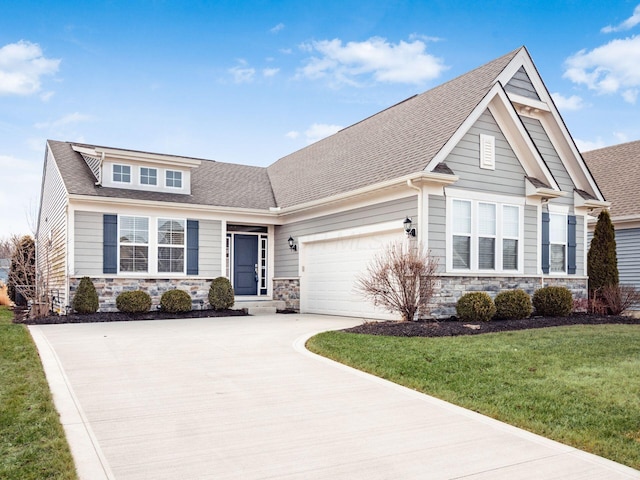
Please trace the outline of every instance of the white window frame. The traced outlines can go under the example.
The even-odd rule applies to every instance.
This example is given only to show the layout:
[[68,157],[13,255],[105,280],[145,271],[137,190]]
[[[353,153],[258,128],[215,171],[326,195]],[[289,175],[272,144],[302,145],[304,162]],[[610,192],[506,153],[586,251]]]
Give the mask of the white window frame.
[[[186,219],[178,218],[158,217],[156,220],[156,251],[155,255],[156,265],[156,272],[159,274],[186,274],[187,250],[187,223]],[[181,249],[183,253],[182,264],[182,270],[178,271],[160,271],[160,248]],[[167,222],[165,221],[176,222],[180,222],[183,227],[183,244],[168,244],[160,243],[160,228],[161,222]]]
[[[151,167],[139,167],[139,181],[140,185],[147,186],[151,186],[156,187],[158,184],[158,169]],[[148,180],[152,177],[154,179],[154,183],[150,183]],[[146,175],[142,172],[146,170]],[[147,179],[147,182],[143,181],[143,179]],[[150,175],[151,172],[153,172],[153,176]]]
[[[178,189],[182,189],[183,187],[184,175],[182,171],[178,170],[169,170],[169,169],[165,171],[165,187],[167,188]],[[178,186],[175,185],[176,179],[175,179],[175,175],[176,173],[180,175],[180,185]],[[174,176],[171,180],[173,184],[172,186],[168,184],[169,180],[169,176],[170,172]]]
[[[525,200],[511,197],[460,190],[447,190],[446,217],[446,272],[461,274],[486,274],[507,275],[522,274],[524,265],[524,210]],[[453,204],[454,200],[471,202],[470,269],[453,268],[453,236],[461,234],[453,230]],[[481,204],[496,204],[496,226],[495,235],[480,234],[479,221],[479,206]],[[479,269],[479,239],[487,237],[495,238],[495,269]],[[504,269],[503,264],[503,239],[510,239],[517,240],[517,269]],[[518,237],[503,234],[504,225],[503,210],[505,206],[518,208]]]
[[[554,275],[566,275],[568,270],[567,264],[568,260],[568,215],[564,213],[549,212],[549,274]],[[552,270],[552,248],[554,245],[563,247],[563,265],[562,270]],[[563,226],[564,232],[563,238],[554,238],[553,232],[555,230],[552,226],[553,218],[557,219],[559,223]]]
[[[134,215],[119,215],[118,218],[117,232],[118,236],[117,264],[118,268],[118,274],[135,275],[147,275],[151,273],[152,259],[152,242],[150,224],[150,218],[146,216]],[[145,271],[137,270],[121,270],[121,250],[122,246],[145,247],[147,248],[147,268]],[[143,219],[147,219],[147,243],[133,242],[121,242],[121,236],[122,222],[124,218]]]
[[[130,165],[122,164],[112,164],[112,179],[113,183],[128,184],[132,184],[132,169]],[[122,180],[116,180],[116,175],[120,175],[121,177],[128,174],[129,179],[126,181]],[[129,169],[127,174],[121,171],[116,173],[116,167],[125,168]]]

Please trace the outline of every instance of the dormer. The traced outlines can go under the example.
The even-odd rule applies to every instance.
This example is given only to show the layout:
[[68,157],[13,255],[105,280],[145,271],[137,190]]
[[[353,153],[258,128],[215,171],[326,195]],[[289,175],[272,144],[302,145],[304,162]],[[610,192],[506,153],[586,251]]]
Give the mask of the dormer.
[[191,175],[192,169],[200,165],[201,161],[196,159],[120,149],[79,145],[72,145],[73,150],[81,154],[96,179],[96,185],[105,187],[179,194],[191,194]]

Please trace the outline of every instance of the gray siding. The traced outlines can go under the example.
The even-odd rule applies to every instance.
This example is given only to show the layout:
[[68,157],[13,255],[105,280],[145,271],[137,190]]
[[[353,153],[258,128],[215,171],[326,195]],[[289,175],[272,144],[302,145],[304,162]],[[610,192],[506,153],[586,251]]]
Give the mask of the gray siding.
[[[460,179],[452,187],[499,194],[525,196],[524,170],[503,134],[489,111],[485,111],[469,131],[447,157],[445,162]],[[495,170],[481,169],[479,165],[480,161],[480,133],[495,136]]]
[[429,195],[429,208],[428,217],[429,221],[428,236],[428,247],[433,257],[438,259],[439,270],[443,272],[446,268],[446,204],[444,196]]
[[640,289],[640,228],[634,229],[616,230],[616,248],[617,254],[619,275],[620,283],[628,284],[632,284]]
[[221,260],[222,250],[222,225],[220,221],[199,220],[199,276],[217,277],[221,275],[222,269]]
[[526,117],[520,117],[528,132],[546,164],[562,191],[570,193],[566,197],[551,200],[551,203],[561,204],[573,206],[573,197],[574,185],[566,169],[539,120]]
[[298,252],[291,251],[286,240],[291,236],[297,241],[300,236],[336,231],[357,227],[382,223],[396,220],[400,221],[409,216],[415,219],[417,215],[417,195],[406,198],[360,208],[336,214],[320,217],[313,219],[281,226],[276,226],[274,251],[275,259],[275,277],[298,277]]
[[75,268],[74,275],[79,276],[98,276],[103,274],[103,214],[96,212],[88,212],[76,211],[74,216],[75,228],[74,236],[75,240],[74,265]]
[[524,207],[524,257],[523,261],[524,270],[524,274],[529,275],[534,275],[538,273],[538,267],[541,261],[538,259],[537,238],[538,228],[537,207],[528,205]]
[[530,98],[540,100],[540,99],[529,77],[522,66],[505,86],[506,91]]
[[68,261],[67,256],[67,234],[66,209],[68,202],[67,193],[55,160],[47,147],[47,152],[42,189],[41,202],[45,200],[40,207],[36,239],[37,251],[37,274],[39,279],[44,281],[48,288],[50,297],[55,295],[57,302],[53,307],[57,312],[64,312],[64,308],[68,303],[66,273]]

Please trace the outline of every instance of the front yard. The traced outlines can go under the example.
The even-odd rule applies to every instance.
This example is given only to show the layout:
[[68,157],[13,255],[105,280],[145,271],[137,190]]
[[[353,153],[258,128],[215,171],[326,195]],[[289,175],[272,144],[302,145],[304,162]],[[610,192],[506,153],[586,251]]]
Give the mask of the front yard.
[[310,350],[359,369],[508,423],[640,470],[640,329],[640,325],[582,325],[469,336],[430,338],[419,337],[407,338],[367,335],[342,332],[326,332],[310,339],[307,346]]
[[36,348],[26,327],[22,325],[12,324],[13,312],[6,307],[0,305],[0,478],[7,480],[40,480],[44,479],[71,480],[77,479],[74,463],[56,410],[54,406]]

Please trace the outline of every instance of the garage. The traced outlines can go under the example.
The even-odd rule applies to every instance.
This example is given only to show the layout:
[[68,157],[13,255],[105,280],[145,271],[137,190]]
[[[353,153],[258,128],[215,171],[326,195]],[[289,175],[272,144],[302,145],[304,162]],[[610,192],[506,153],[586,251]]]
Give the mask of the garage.
[[388,243],[404,239],[402,228],[395,222],[391,225],[380,225],[372,232],[371,227],[302,238],[300,251],[301,257],[300,273],[301,291],[301,312],[380,319],[398,319],[398,315],[393,315],[381,308],[377,308],[355,291],[355,283],[357,276],[365,271],[372,258]]

